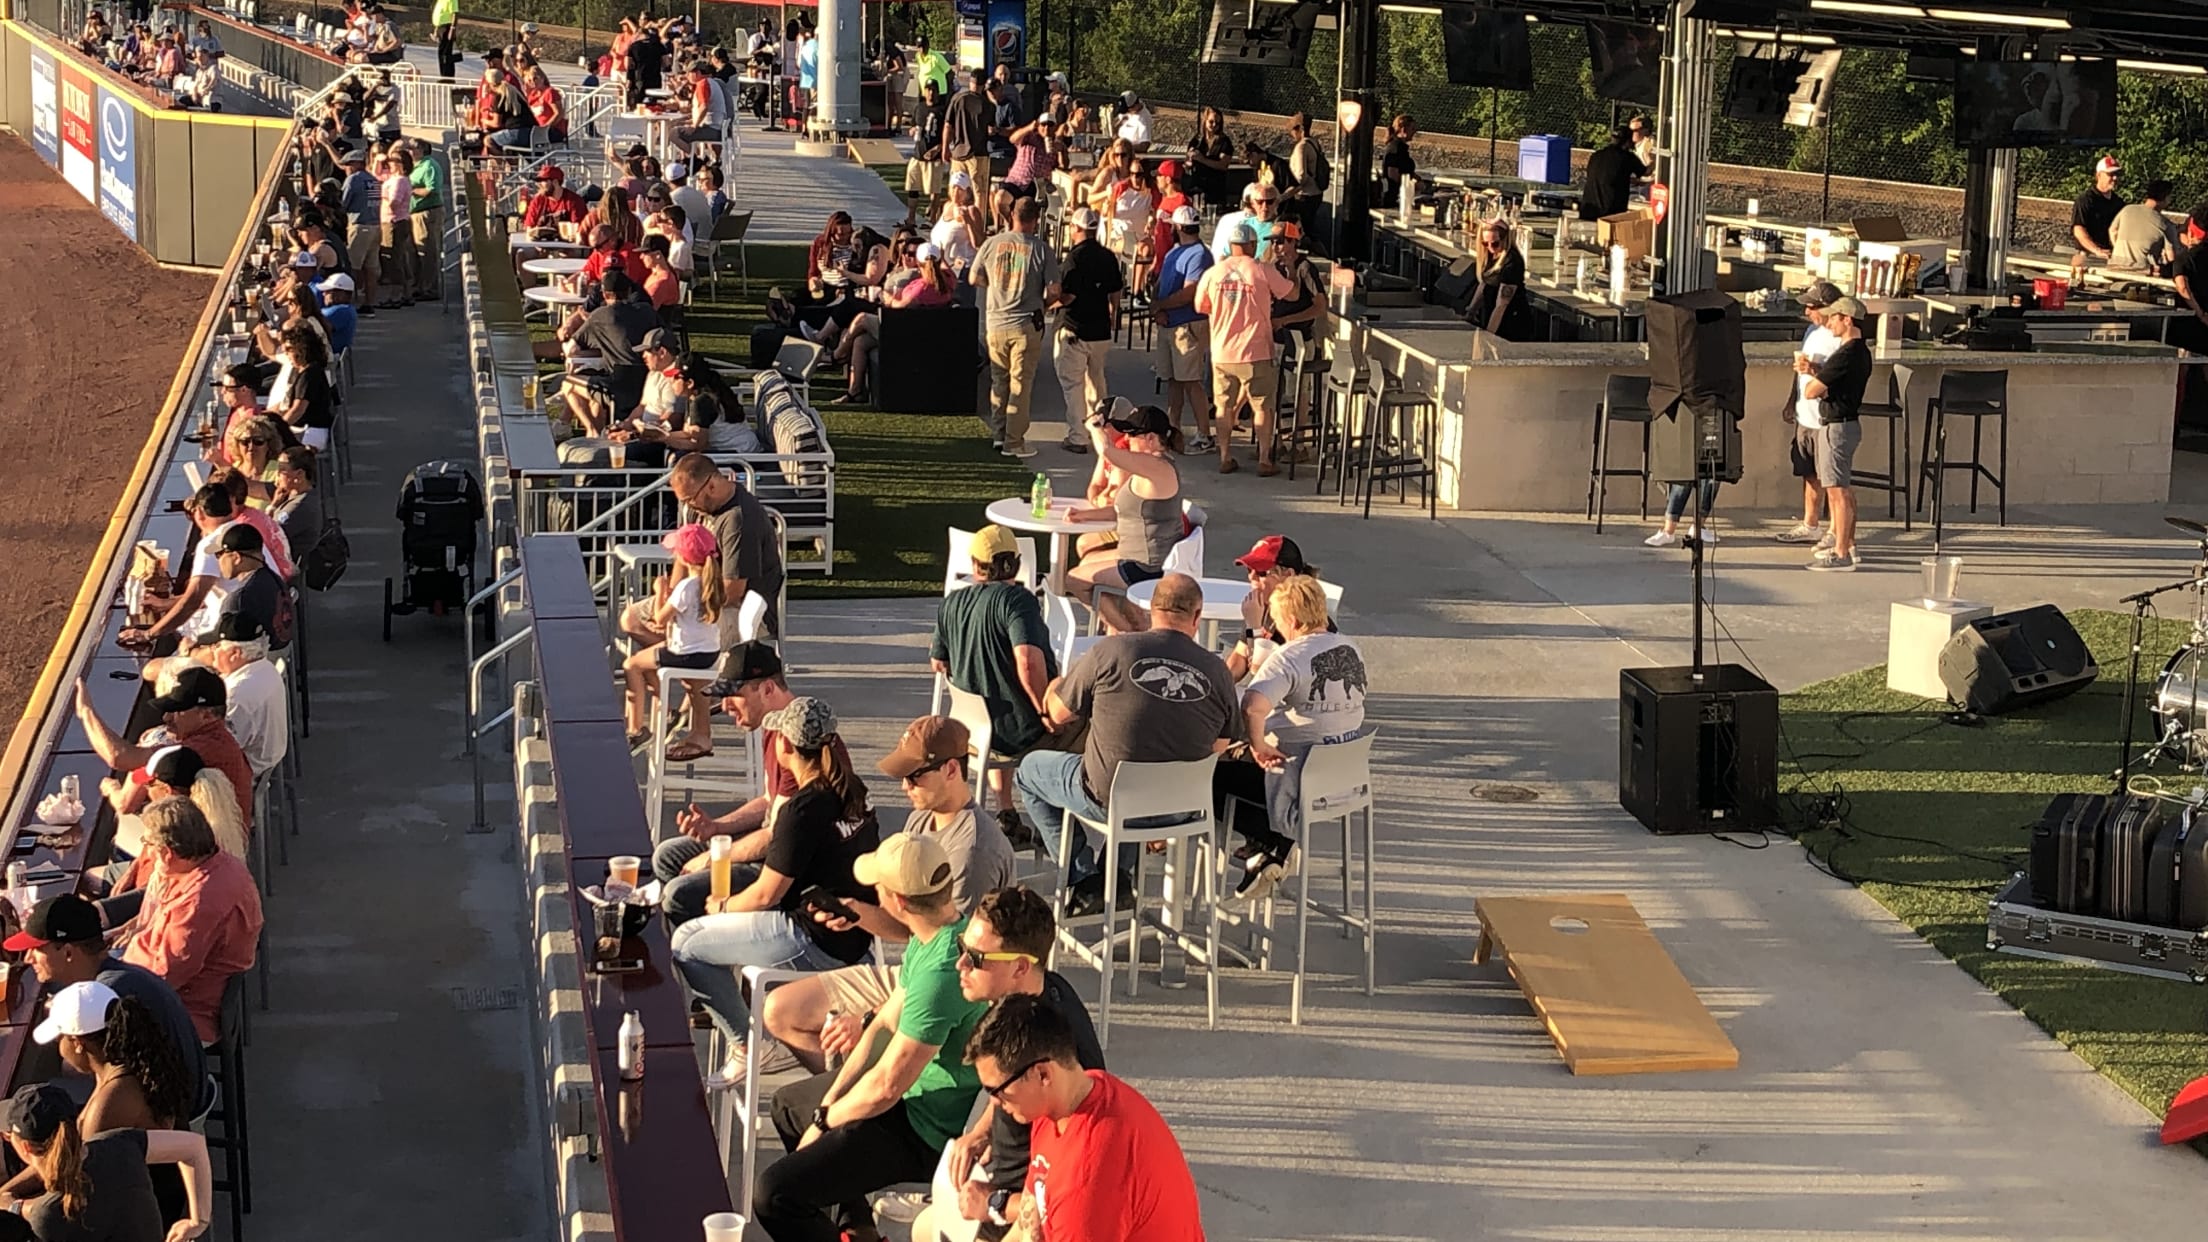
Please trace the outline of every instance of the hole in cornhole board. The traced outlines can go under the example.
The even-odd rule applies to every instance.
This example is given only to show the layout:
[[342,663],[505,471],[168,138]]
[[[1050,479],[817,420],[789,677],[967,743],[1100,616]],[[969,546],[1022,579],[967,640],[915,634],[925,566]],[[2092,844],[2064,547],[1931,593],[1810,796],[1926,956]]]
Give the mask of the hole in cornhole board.
[[1550,926],[1555,930],[1568,934],[1583,934],[1590,930],[1590,925],[1583,919],[1575,917],[1559,915],[1550,919]]

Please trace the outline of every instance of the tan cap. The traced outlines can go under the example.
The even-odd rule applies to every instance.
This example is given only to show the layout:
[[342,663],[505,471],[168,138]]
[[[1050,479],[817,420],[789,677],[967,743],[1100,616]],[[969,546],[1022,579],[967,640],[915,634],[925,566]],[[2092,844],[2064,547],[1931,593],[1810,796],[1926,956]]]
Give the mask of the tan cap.
[[882,842],[874,852],[862,855],[854,861],[854,877],[858,882],[909,897],[929,896],[946,890],[953,881],[952,865],[943,847],[930,837],[899,833]]
[[986,563],[1001,555],[1016,553],[1018,549],[1015,537],[1011,532],[1000,526],[993,524],[980,528],[972,535],[969,546],[970,557],[975,561]]
[[913,721],[904,732],[896,749],[878,763],[878,767],[885,775],[901,780],[917,772],[969,755],[971,748],[970,732],[964,724],[946,717],[924,716]]

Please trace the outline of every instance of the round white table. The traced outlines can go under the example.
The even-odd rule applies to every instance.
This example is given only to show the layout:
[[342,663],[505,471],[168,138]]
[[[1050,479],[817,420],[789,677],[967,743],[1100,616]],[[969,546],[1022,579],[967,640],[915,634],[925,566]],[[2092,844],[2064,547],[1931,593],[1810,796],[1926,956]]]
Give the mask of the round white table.
[[568,251],[582,252],[589,249],[588,243],[556,239],[538,239],[529,237],[526,233],[509,233],[509,253],[527,250]]
[[525,299],[546,308],[548,317],[557,313],[557,308],[582,305],[585,299],[579,294],[547,285],[528,288],[522,291]]
[[[1198,578],[1203,597],[1203,606],[1200,616],[1205,632],[1204,642],[1207,648],[1217,649],[1217,629],[1223,624],[1232,623],[1239,627],[1243,619],[1242,604],[1252,588],[1246,579]],[[1150,580],[1128,587],[1126,597],[1130,604],[1148,611],[1158,580]]]
[[526,272],[539,275],[558,277],[579,274],[587,265],[587,259],[575,258],[552,257],[525,261],[521,268]]
[[1031,500],[1021,497],[1008,497],[991,503],[985,511],[990,522],[1012,530],[1048,534],[1050,538],[1050,572],[1046,581],[1047,589],[1054,594],[1064,595],[1063,574],[1070,565],[1066,545],[1069,537],[1114,529],[1113,521],[1076,521],[1071,516],[1072,510],[1088,506],[1076,499],[1053,499],[1048,516],[1039,518],[1032,513]]

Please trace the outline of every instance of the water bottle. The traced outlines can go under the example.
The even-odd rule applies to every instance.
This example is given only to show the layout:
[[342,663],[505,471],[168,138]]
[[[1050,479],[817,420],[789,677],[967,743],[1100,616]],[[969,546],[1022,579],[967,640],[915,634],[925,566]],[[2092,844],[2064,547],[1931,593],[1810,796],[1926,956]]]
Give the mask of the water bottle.
[[618,1045],[617,1060],[619,1077],[627,1082],[641,1080],[644,1075],[644,1048],[645,1032],[639,1013],[634,1009],[626,1012],[618,1032]]
[[1052,493],[1051,486],[1046,474],[1038,472],[1031,487],[1031,515],[1038,520],[1048,517],[1052,501]]

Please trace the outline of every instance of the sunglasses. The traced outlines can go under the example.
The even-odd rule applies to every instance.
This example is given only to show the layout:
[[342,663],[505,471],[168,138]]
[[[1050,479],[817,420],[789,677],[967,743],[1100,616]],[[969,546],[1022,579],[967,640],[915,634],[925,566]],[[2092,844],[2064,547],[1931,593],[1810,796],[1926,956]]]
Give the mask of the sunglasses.
[[986,952],[966,946],[960,951],[959,963],[969,970],[978,971],[984,969],[989,962],[1004,961],[1037,961],[1033,955],[1020,952]]
[[1029,1063],[997,1085],[981,1084],[991,1098],[1001,1100],[1004,1092],[1017,1084],[1038,1066],[1045,1063],[1049,1058],[1040,1058]]

